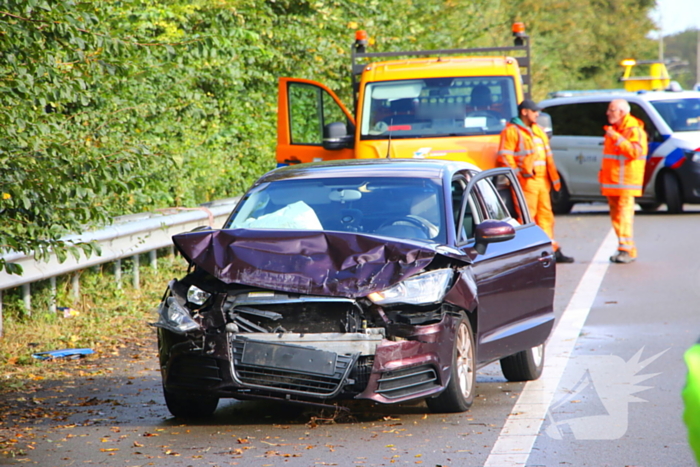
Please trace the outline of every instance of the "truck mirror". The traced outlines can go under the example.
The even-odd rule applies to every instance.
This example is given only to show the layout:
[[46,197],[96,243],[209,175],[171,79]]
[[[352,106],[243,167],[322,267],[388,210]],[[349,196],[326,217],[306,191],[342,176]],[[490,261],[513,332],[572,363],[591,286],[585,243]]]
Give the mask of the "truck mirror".
[[548,138],[551,138],[553,134],[552,120],[550,115],[544,112],[540,112],[540,113],[537,119],[537,123],[544,131],[547,135]]
[[333,122],[324,126],[323,148],[327,150],[336,150],[353,147],[352,146],[354,135],[352,134],[348,135],[347,127],[345,123],[341,122]]

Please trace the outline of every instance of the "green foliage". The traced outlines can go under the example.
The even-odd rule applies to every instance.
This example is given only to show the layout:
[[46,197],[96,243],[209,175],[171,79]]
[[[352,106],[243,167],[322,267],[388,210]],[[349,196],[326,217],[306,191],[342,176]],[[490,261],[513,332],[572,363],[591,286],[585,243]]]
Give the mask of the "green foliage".
[[672,62],[667,66],[672,79],[678,81],[684,89],[692,89],[695,83],[700,82],[700,76],[696,76],[697,68],[697,48],[699,43],[698,36],[700,33],[700,29],[690,29],[664,38],[665,53],[664,57]]
[[508,45],[512,20],[524,20],[533,39],[535,97],[559,88],[610,87],[619,71],[618,61],[628,56],[643,58],[655,48],[645,36],[652,26],[646,16],[653,0],[615,0],[489,2],[485,0],[127,0],[0,0],[0,129],[0,250],[13,250],[45,256],[51,248],[61,255],[93,252],[90,244],[67,244],[59,240],[65,235],[108,223],[112,216],[174,205],[187,206],[240,194],[257,176],[274,167],[277,79],[285,75],[314,79],[329,85],[349,104],[351,96],[349,72],[353,30],[366,28],[379,51],[499,45]]

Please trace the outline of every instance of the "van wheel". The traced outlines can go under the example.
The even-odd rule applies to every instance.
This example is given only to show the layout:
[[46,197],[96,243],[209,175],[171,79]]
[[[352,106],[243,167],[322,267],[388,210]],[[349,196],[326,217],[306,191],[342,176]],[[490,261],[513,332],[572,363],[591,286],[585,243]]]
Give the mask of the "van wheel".
[[669,172],[665,172],[663,175],[662,182],[664,198],[665,204],[666,202],[668,212],[672,214],[677,214],[683,212],[683,203],[679,181],[673,173]]
[[466,411],[473,404],[476,378],[476,357],[474,336],[468,319],[463,315],[458,324],[453,346],[453,356],[451,378],[445,390],[436,397],[426,399],[426,403],[432,412],[439,413],[453,413]]
[[570,195],[567,188],[566,184],[560,175],[561,186],[559,191],[551,190],[550,193],[552,208],[553,213],[558,214],[568,214],[572,210],[574,203],[570,201]]
[[536,380],[541,376],[543,370],[545,357],[545,343],[502,359],[500,361],[501,368],[504,375],[508,381],[514,382]]

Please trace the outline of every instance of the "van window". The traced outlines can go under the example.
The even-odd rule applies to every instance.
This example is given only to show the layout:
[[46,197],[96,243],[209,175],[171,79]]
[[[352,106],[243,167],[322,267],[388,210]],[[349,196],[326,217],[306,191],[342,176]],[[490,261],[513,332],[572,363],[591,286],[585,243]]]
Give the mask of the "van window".
[[[581,136],[604,137],[603,127],[608,124],[606,113],[609,102],[589,102],[564,105],[557,105],[546,108],[545,110],[552,118],[553,135],[562,136]],[[631,114],[643,122],[650,142],[663,142],[662,136],[645,110],[638,103],[630,103]]]
[[631,115],[639,119],[644,123],[644,127],[647,133],[649,142],[663,142],[663,138],[661,134],[653,123],[646,111],[638,104],[634,103],[630,103],[631,111]]
[[700,99],[696,98],[686,98],[652,102],[652,104],[672,129],[674,132],[695,131],[700,130]]
[[545,108],[545,110],[551,117],[552,121],[553,135],[562,136],[583,136],[602,137],[604,134],[603,126],[608,124],[606,115],[606,111],[608,106],[608,102],[595,102],[593,103],[580,103],[565,105],[557,105]]

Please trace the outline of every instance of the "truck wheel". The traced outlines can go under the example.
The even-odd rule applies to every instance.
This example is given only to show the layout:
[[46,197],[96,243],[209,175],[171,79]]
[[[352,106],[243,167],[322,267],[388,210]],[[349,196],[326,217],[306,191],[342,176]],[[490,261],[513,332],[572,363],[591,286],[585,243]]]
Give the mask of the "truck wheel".
[[507,380],[512,382],[536,380],[541,376],[544,365],[545,353],[545,343],[502,359],[500,361],[502,371]]
[[645,212],[649,213],[654,212],[658,210],[661,204],[662,203],[654,202],[648,202],[644,203],[638,203],[642,211]]
[[665,172],[663,175],[662,182],[664,198],[665,204],[666,202],[668,212],[672,214],[677,214],[683,212],[683,203],[679,181],[674,174],[670,172]]
[[454,413],[466,411],[473,404],[476,376],[476,359],[474,338],[469,321],[463,314],[458,324],[454,341],[451,377],[446,389],[436,397],[427,399],[426,402],[431,411],[437,413]]
[[216,409],[219,401],[218,397],[198,395],[197,394],[189,395],[178,394],[168,391],[164,388],[163,390],[164,396],[168,409],[173,416],[183,418],[203,418],[211,416]]
[[560,175],[561,186],[559,191],[550,190],[550,194],[553,213],[558,214],[568,214],[572,210],[574,203],[570,201],[570,196],[566,184]]

